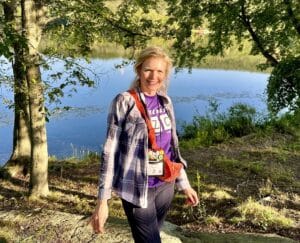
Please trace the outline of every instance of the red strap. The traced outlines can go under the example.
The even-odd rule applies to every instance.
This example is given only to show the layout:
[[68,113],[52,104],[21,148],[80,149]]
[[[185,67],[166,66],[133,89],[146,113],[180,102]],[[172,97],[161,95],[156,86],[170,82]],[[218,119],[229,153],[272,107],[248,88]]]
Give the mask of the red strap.
[[[132,96],[135,100],[136,105],[145,121],[147,126],[148,131],[149,143],[151,147],[151,149],[155,150],[159,149],[156,143],[156,140],[154,128],[152,126],[151,120],[150,120],[143,104],[141,100],[140,100],[136,91],[132,89],[128,91]],[[184,166],[180,163],[172,162],[164,153],[164,164],[165,162],[164,171],[164,175],[160,177],[159,178],[164,181],[170,182],[173,181],[179,176],[181,168]]]
[[141,113],[146,123],[148,131],[149,142],[151,149],[156,150],[158,150],[159,149],[156,142],[155,130],[154,129],[143,104],[142,103],[142,102],[138,96],[137,92],[133,89],[132,89],[128,91],[133,97],[135,100],[137,107]]

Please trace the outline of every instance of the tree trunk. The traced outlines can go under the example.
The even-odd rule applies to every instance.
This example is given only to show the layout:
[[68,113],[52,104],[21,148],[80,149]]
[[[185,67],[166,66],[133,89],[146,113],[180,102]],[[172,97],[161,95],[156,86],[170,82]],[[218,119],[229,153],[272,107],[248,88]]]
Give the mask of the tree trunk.
[[[6,170],[9,172],[10,176],[14,176],[21,173],[25,175],[28,171],[30,158],[31,149],[31,145],[29,131],[29,112],[27,90],[27,85],[25,73],[23,67],[23,47],[21,43],[20,45],[19,39],[15,39],[13,44],[14,56],[13,64],[12,64],[14,76],[14,102],[15,106],[14,110],[15,116],[14,122],[13,143],[13,150],[11,156],[9,160],[5,165]],[[21,30],[21,20],[16,17],[17,6],[15,1],[8,1],[3,4],[4,13],[6,22],[12,25],[16,33],[20,36],[22,35]]]
[[5,166],[8,170],[11,176],[21,173],[25,176],[29,171],[29,165],[31,154],[31,145],[30,136],[29,119],[28,94],[26,78],[22,69],[22,63],[19,62],[17,57],[13,65],[14,75],[14,95],[15,111],[14,109],[15,116],[14,120],[13,143],[13,150],[11,156],[9,160]]
[[45,12],[45,9],[41,1],[27,0],[22,0],[21,2],[23,27],[27,41],[28,48],[25,55],[26,73],[26,77],[28,89],[29,101],[30,127],[31,151],[30,183],[29,187],[31,196],[45,196],[49,193],[48,180],[48,152],[47,145],[46,126],[44,102],[43,84],[41,79],[40,66],[39,68],[40,58],[38,48],[42,33],[42,23]]
[[49,191],[48,186],[48,154],[47,143],[45,113],[44,104],[43,89],[42,87],[40,70],[38,65],[27,67],[27,76],[29,92],[30,123],[31,133],[31,160],[30,183],[30,194],[34,196],[43,196],[47,195]]

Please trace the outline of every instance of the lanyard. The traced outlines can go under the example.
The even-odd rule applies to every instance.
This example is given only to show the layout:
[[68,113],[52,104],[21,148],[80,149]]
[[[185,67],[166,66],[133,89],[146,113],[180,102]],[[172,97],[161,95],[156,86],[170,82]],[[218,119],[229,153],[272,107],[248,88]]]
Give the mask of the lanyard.
[[145,106],[141,100],[137,93],[134,89],[132,89],[128,91],[132,96],[135,100],[137,107],[141,113],[142,116],[146,123],[148,132],[149,142],[151,149],[156,150],[158,150],[159,149],[156,142],[156,138],[155,131],[153,127],[150,119],[146,111]]

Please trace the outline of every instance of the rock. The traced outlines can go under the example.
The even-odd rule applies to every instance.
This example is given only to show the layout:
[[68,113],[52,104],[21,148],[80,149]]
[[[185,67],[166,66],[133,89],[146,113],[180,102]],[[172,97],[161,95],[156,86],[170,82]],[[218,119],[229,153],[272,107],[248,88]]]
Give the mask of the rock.
[[[13,239],[5,239],[8,241],[12,241],[17,242],[21,241],[26,242],[28,241],[33,242],[100,242],[110,243],[119,242],[133,243],[131,233],[126,219],[123,219],[110,217],[106,225],[106,233],[102,234],[94,234],[91,227],[88,223],[89,218],[85,216],[56,211],[44,210],[35,211],[37,210],[25,211],[12,210],[8,212],[0,211],[0,226],[6,225],[13,229],[12,230]],[[165,227],[161,234],[162,242],[171,243],[177,243],[182,242],[175,234],[171,233],[178,228],[178,227],[166,221]],[[0,235],[2,241],[4,237]]]
[[[88,223],[89,217],[57,211],[43,209],[26,211],[22,210],[0,211],[0,242],[35,242],[74,243],[85,242],[126,243],[133,243],[131,233],[126,219],[110,217],[106,225],[106,234],[94,234],[91,227]],[[296,241],[274,235],[244,234],[233,234],[188,232],[177,226],[169,222],[165,222],[161,235],[162,243],[178,243],[182,242],[187,243],[218,243],[229,242],[242,243],[246,242],[261,243],[291,243]]]

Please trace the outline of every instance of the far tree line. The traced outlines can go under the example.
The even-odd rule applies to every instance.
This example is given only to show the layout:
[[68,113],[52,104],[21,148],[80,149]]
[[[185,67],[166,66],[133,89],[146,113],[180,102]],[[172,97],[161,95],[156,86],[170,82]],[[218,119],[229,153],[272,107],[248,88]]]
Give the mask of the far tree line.
[[[76,67],[71,58],[77,55],[87,56],[94,41],[101,39],[119,44],[134,51],[146,45],[153,37],[159,37],[169,41],[171,50],[176,66],[192,68],[194,64],[203,61],[207,55],[222,55],[227,48],[237,44],[241,49],[245,40],[250,41],[252,45],[249,55],[264,55],[266,62],[260,65],[262,69],[272,67],[272,71],[267,88],[269,109],[275,114],[286,107],[291,111],[300,109],[300,2],[296,0],[275,0],[271,1],[237,0],[204,1],[194,0],[189,1],[177,0],[122,0],[113,10],[109,5],[109,1],[75,0],[71,1],[59,0],[0,0],[0,56],[4,56],[11,63],[13,71],[14,111],[13,149],[9,160],[4,167],[11,176],[21,173],[30,173],[29,191],[32,196],[45,196],[49,193],[48,180],[48,155],[46,130],[47,108],[45,104],[45,97],[54,102],[64,95],[65,87],[81,85],[93,86],[94,81],[88,78],[81,69]],[[73,70],[62,84],[50,86],[41,77],[41,65],[48,66],[42,55],[59,58],[67,63],[65,67]],[[49,49],[42,53],[37,50],[45,35],[68,42],[71,38],[73,42],[69,45],[70,51],[67,55],[59,52],[55,49]],[[209,31],[205,36],[195,35],[193,31],[203,27]],[[62,76],[58,74],[52,77],[58,79]],[[76,45],[76,53],[71,49]]]

